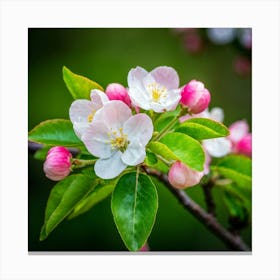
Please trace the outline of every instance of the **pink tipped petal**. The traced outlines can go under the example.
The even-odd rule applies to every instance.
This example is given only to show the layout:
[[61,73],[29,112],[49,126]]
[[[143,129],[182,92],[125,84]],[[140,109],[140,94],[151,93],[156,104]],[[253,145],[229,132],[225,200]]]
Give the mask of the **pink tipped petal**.
[[142,113],[141,114],[137,114],[129,118],[124,124],[123,129],[124,133],[128,135],[128,139],[133,142],[135,140],[139,142],[143,145],[145,146],[150,140],[152,136],[153,132],[153,124],[151,119],[146,114]]
[[224,156],[229,153],[230,153],[231,149],[231,143],[227,138],[223,137],[222,137],[220,138],[219,138],[203,140],[203,145],[206,150],[211,156],[216,157],[220,157]]
[[146,156],[145,147],[139,143],[135,142],[130,144],[129,145],[124,153],[122,154],[121,158],[124,163],[130,166],[134,166],[139,164],[143,162]]
[[229,126],[230,134],[228,137],[231,141],[235,144],[240,140],[248,133],[249,129],[248,123],[246,121],[242,120],[241,121],[237,121],[232,124]]
[[161,66],[154,69],[150,72],[151,75],[157,83],[161,85],[166,87],[168,89],[175,89],[179,87],[179,77],[176,71],[171,67],[163,66]]
[[118,129],[122,127],[123,125],[132,115],[131,109],[123,102],[118,100],[114,100],[106,103],[101,109],[97,111],[94,117],[94,121],[101,120],[109,127],[113,129]]
[[92,102],[94,103],[100,108],[102,107],[104,103],[108,102],[109,100],[106,94],[103,92],[97,89],[93,89],[95,90],[92,90],[90,95],[91,99]]
[[103,158],[107,158],[111,156],[113,152],[111,148],[109,137],[109,130],[103,122],[99,121],[93,121],[89,126],[85,133],[83,134],[82,139],[86,147],[91,154],[97,157]]
[[121,159],[121,153],[122,152],[118,151],[113,154],[113,156],[107,159],[98,159],[95,164],[94,169],[97,176],[103,179],[111,179],[117,177],[127,166]]

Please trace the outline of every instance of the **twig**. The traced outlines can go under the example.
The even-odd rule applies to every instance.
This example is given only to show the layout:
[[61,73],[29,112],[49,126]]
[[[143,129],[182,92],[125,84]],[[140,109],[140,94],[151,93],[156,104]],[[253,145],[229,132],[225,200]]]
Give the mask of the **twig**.
[[171,192],[175,195],[179,202],[197,218],[210,230],[223,241],[227,244],[230,249],[241,251],[250,251],[249,247],[244,243],[240,236],[234,235],[231,233],[220,224],[213,215],[208,213],[196,203],[183,191],[175,188],[171,186],[168,180],[167,175],[161,173],[156,170],[146,169],[147,173],[157,178],[166,185]]
[[[145,171],[149,174],[156,177],[167,186],[169,190],[173,193],[180,203],[188,210],[216,235],[228,245],[228,247],[234,250],[245,251],[249,251],[250,249],[242,240],[240,236],[233,234],[224,228],[216,219],[213,215],[208,213],[190,198],[184,191],[177,189],[173,188],[170,184],[168,180],[167,175],[160,173],[159,171],[145,168]],[[35,142],[28,141],[28,148],[29,152],[34,153],[39,149],[43,147],[41,144],[33,143]],[[73,148],[67,149],[74,155],[78,154],[80,150]]]
[[[44,145],[40,144],[30,141],[28,141],[28,151],[33,154],[38,150],[42,148],[44,147],[42,146]],[[76,148],[67,148],[72,155],[75,156],[80,152],[80,150]]]

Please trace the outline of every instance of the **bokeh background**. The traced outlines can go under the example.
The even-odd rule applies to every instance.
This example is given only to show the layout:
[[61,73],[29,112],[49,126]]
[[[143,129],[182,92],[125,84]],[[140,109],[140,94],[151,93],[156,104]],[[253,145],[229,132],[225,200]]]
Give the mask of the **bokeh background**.
[[[42,121],[54,118],[68,118],[68,110],[72,99],[62,79],[62,66],[66,66],[75,73],[83,75],[99,83],[105,88],[109,83],[117,82],[127,86],[127,75],[130,69],[139,65],[149,71],[158,66],[165,65],[175,68],[180,76],[180,85],[184,85],[192,79],[201,80],[210,91],[212,98],[210,108],[223,107],[225,115],[224,123],[228,125],[237,120],[246,119],[251,127],[251,97],[251,29],[229,28],[224,29],[164,28],[149,28],[139,29],[131,28],[65,29],[29,28],[28,35],[28,119],[29,130]],[[115,227],[110,207],[110,198],[106,199],[84,214],[72,220],[62,222],[45,241],[39,242],[40,230],[44,220],[44,212],[49,194],[55,183],[45,178],[42,167],[44,162],[34,159],[30,152],[28,160],[29,167],[28,182],[28,251],[127,251]],[[222,242],[181,206],[173,196],[164,186],[159,184],[157,188],[159,196],[159,207],[156,221],[148,242],[152,251],[218,251],[229,250]],[[214,189],[214,196],[217,206],[218,218],[226,227],[228,214],[219,190]],[[200,187],[186,189],[189,195],[205,208],[203,192]],[[251,246],[251,228],[249,227],[241,232],[245,242]]]

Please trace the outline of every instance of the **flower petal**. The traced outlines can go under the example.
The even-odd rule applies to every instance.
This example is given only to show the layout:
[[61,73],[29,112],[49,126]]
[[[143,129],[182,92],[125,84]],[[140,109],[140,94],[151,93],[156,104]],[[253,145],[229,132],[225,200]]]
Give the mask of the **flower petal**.
[[217,107],[213,107],[215,108],[211,108],[213,109],[211,110],[209,118],[211,118],[211,119],[219,122],[223,122],[224,117],[224,113],[222,108]]
[[82,140],[84,143],[89,152],[93,155],[97,157],[103,158],[107,158],[111,156],[114,152],[111,147],[109,140],[109,130],[105,124],[103,122],[99,121],[93,121],[86,130],[84,134],[82,136]]
[[104,105],[101,109],[97,111],[94,117],[94,121],[103,121],[107,127],[112,129],[115,130],[121,128],[123,125],[132,115],[131,109],[123,102],[118,100],[113,100],[104,104]]
[[88,117],[92,112],[94,110],[94,106],[92,102],[88,100],[82,99],[78,100],[75,100],[71,105],[69,111],[69,116],[72,123],[79,122],[88,122]]
[[123,130],[124,133],[127,134],[129,141],[133,142],[137,141],[143,145],[144,147],[149,142],[152,136],[153,132],[153,124],[151,119],[146,114],[142,113],[141,114],[137,114],[133,116],[132,116],[124,123]]
[[84,134],[87,129],[88,128],[90,123],[88,122],[74,122],[73,127],[74,130],[77,136],[81,139],[83,134]]
[[128,74],[128,86],[132,88],[137,87],[142,87],[142,82],[143,78],[149,73],[143,68],[138,66],[137,67],[130,70]]
[[104,179],[111,179],[117,177],[127,166],[121,159],[121,153],[120,151],[113,153],[112,157],[105,159],[98,159],[95,164],[94,169],[97,176]]
[[99,109],[100,108],[102,107],[104,103],[108,102],[109,100],[106,94],[103,92],[97,89],[93,89],[95,90],[92,90],[90,95],[91,99],[91,101],[97,105],[99,105]]
[[177,72],[171,67],[164,66],[160,66],[152,70],[150,73],[154,79],[157,83],[164,86],[168,89],[175,89],[179,87],[179,78]]
[[230,134],[228,137],[233,143],[237,143],[240,140],[248,133],[249,129],[249,127],[246,121],[242,120],[241,121],[237,121],[232,124],[229,126]]
[[133,103],[133,104],[146,110],[149,110],[150,108],[150,97],[147,91],[142,87],[135,87],[133,88],[129,88],[128,93]]
[[126,150],[122,155],[121,158],[124,163],[128,165],[133,166],[137,165],[143,162],[146,156],[145,147],[140,143],[135,141],[135,142],[130,143]]
[[230,153],[231,149],[231,143],[227,138],[223,137],[219,138],[212,139],[204,140],[203,141],[203,145],[206,150],[211,156],[216,157],[220,157],[224,156],[229,153]]

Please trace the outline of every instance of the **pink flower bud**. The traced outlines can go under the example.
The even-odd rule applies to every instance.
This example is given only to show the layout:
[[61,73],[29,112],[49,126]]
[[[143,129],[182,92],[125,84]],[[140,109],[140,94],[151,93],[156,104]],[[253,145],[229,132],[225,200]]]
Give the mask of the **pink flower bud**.
[[148,244],[147,241],[139,251],[142,252],[150,251],[150,249]]
[[205,172],[199,172],[191,169],[180,161],[176,161],[171,167],[168,174],[168,179],[171,185],[176,188],[181,189],[183,189],[187,187],[193,186],[199,183],[204,173]]
[[57,146],[52,148],[48,151],[48,153],[46,159],[44,163],[43,169],[45,173],[46,177],[54,181],[58,181],[63,179],[67,176],[68,176],[71,171],[71,160],[72,156],[70,152],[64,147]]
[[196,114],[200,113],[205,110],[208,106],[210,102],[211,98],[209,91],[205,88],[203,83],[199,81],[193,80],[192,79],[189,83],[184,86],[181,92],[181,99],[180,101],[182,105],[188,107],[190,112],[191,113]]
[[245,135],[236,145],[236,152],[242,154],[243,154],[250,157],[252,156],[252,134],[248,133],[250,134]]
[[116,83],[112,83],[108,85],[105,92],[110,100],[118,100],[122,101],[128,105],[130,108],[131,106],[131,102],[127,89],[120,84]]

